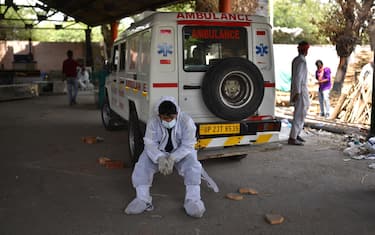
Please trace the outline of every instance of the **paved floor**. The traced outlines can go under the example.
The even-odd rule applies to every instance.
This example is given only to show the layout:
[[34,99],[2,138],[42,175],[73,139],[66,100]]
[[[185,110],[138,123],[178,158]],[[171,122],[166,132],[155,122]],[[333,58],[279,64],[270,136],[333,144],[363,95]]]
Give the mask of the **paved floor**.
[[[307,144],[302,147],[283,145],[281,149],[275,150],[265,148],[261,151],[252,151],[247,158],[241,160],[219,159],[202,161],[204,167],[215,180],[220,188],[220,193],[211,192],[206,186],[202,184],[202,196],[208,210],[202,219],[194,219],[186,216],[182,207],[184,190],[181,178],[177,174],[167,177],[156,174],[152,191],[154,211],[135,216],[124,215],[122,211],[124,207],[135,195],[130,180],[131,168],[117,169],[107,169],[97,163],[98,158],[104,156],[114,159],[126,160],[127,156],[127,130],[112,132],[105,131],[101,124],[100,115],[94,104],[93,96],[81,94],[77,105],[69,108],[66,96],[45,96],[22,100],[0,103],[0,235],[83,234],[113,235],[122,234],[260,234],[311,234],[324,235],[329,234],[346,235],[359,234],[363,235],[375,233],[375,171],[367,167],[371,161],[348,160],[342,153],[343,136],[322,132],[312,131],[306,136]],[[247,196],[241,201],[226,200],[225,195],[245,186],[254,188],[260,193],[256,196]],[[268,213],[277,213],[285,217],[284,223],[277,225],[269,225],[263,217]],[[80,139],[85,136],[99,136],[104,138],[104,142],[93,144],[85,144]]]

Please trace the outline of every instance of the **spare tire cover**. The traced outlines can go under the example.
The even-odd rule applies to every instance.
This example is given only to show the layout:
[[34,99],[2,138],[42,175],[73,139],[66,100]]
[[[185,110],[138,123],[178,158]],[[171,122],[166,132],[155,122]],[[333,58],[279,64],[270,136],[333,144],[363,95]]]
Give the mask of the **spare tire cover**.
[[210,111],[217,116],[223,119],[231,121],[237,121],[242,120],[254,114],[257,110],[262,102],[264,95],[264,81],[261,73],[257,67],[253,63],[246,59],[242,58],[226,58],[216,63],[210,67],[203,78],[202,87],[202,95],[205,104]]

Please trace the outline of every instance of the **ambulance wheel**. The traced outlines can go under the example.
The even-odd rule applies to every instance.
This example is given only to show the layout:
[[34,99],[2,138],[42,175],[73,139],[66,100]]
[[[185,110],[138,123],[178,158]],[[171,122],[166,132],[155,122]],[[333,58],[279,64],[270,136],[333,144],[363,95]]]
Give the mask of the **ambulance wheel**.
[[109,103],[108,98],[105,98],[101,108],[101,116],[103,125],[105,128],[106,129],[110,131],[121,129],[125,127],[126,126],[126,122],[121,118],[110,108],[110,104]]
[[134,102],[130,102],[129,105],[129,122],[128,133],[128,137],[129,155],[132,166],[134,166],[143,150],[144,146],[142,129],[139,122],[138,117],[135,106]]
[[264,81],[261,73],[257,67],[251,62],[243,58],[226,58],[216,63],[208,69],[203,79],[202,86],[202,95],[205,104],[210,111],[217,116],[223,119],[231,121],[237,121],[242,120],[254,114],[258,109],[264,97]]

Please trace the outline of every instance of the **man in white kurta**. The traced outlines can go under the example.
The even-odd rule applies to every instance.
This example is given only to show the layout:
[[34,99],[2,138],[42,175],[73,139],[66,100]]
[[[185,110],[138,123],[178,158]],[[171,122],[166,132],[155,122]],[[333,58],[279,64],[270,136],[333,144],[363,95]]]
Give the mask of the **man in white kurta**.
[[155,115],[148,121],[144,141],[144,150],[135,166],[132,176],[132,181],[133,185],[136,190],[136,198],[129,204],[125,210],[125,214],[138,214],[147,211],[153,210],[152,199],[150,192],[154,174],[158,171],[165,175],[172,174],[174,166],[183,178],[186,190],[184,205],[185,210],[187,214],[193,217],[202,217],[205,211],[205,207],[200,195],[200,187],[202,170],[202,166],[197,157],[197,153],[194,147],[196,142],[196,127],[194,122],[190,116],[180,110],[173,97],[163,97],[156,106]]
[[308,53],[309,45],[306,41],[303,41],[298,44],[298,51],[299,55],[293,59],[292,66],[292,76],[291,87],[290,100],[291,104],[294,104],[294,110],[292,127],[290,133],[288,144],[295,145],[302,145],[306,141],[299,136],[304,126],[304,121],[306,117],[308,109],[310,104],[308,88],[308,74],[306,61],[305,57]]

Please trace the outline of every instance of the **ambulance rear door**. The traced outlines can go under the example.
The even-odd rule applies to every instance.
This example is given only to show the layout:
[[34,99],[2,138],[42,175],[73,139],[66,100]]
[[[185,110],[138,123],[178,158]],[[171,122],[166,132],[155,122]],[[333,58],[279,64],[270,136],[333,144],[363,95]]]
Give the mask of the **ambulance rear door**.
[[190,114],[196,122],[218,121],[222,120],[209,111],[203,101],[201,86],[203,79],[208,68],[220,59],[231,57],[237,57],[248,58],[248,39],[246,27],[234,25],[232,26],[226,22],[225,26],[222,22],[214,22],[203,26],[197,24],[187,25],[178,25],[178,48],[179,94],[180,108]]

